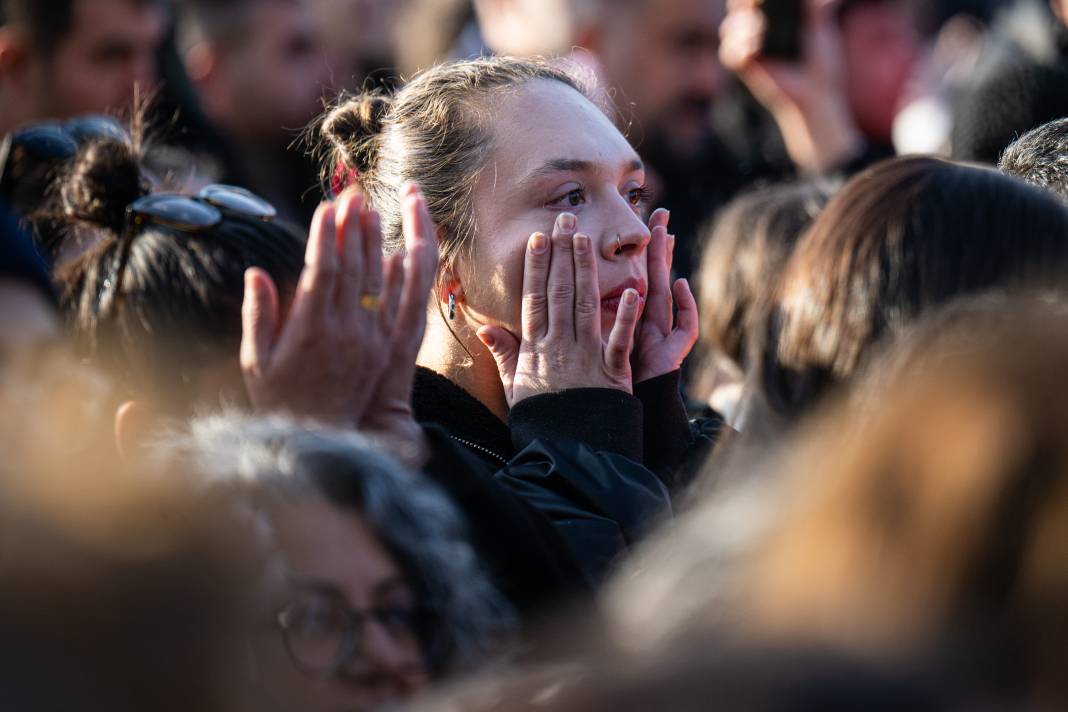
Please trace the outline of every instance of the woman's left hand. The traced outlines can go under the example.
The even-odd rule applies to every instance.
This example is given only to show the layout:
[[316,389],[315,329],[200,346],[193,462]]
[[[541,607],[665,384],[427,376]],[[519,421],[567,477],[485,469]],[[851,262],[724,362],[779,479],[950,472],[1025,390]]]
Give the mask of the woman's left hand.
[[[649,289],[635,347],[636,365],[634,376],[635,384],[678,370],[696,342],[699,328],[696,300],[686,279],[678,279],[672,285],[671,274],[675,239],[668,235],[669,212],[659,208],[650,218],[651,239],[648,250]],[[678,303],[677,319],[673,306]]]

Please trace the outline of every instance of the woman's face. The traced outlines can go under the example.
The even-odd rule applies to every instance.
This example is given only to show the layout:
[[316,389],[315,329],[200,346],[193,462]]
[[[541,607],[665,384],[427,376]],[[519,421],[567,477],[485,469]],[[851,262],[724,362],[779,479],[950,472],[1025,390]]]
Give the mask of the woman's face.
[[464,291],[465,311],[479,323],[499,325],[519,334],[525,248],[533,232],[551,235],[559,214],[569,212],[577,217],[577,232],[590,236],[598,257],[598,273],[602,302],[602,331],[605,339],[612,326],[623,290],[633,287],[644,299],[647,289],[646,249],[651,235],[644,219],[645,175],[641,160],[610,120],[580,93],[559,82],[538,79],[513,92],[503,92],[493,100],[496,113],[493,151],[473,190],[473,201],[476,230],[473,255],[457,267]]
[[[421,640],[406,623],[416,618],[417,599],[392,556],[386,551],[361,516],[316,498],[287,504],[272,515],[272,526],[290,577],[278,600],[275,613],[281,612],[286,633],[276,624],[267,638],[266,670],[261,673],[277,697],[302,709],[326,712],[347,712],[372,709],[407,699],[429,682]],[[360,619],[346,657],[339,661],[338,651],[351,627],[353,614]]]

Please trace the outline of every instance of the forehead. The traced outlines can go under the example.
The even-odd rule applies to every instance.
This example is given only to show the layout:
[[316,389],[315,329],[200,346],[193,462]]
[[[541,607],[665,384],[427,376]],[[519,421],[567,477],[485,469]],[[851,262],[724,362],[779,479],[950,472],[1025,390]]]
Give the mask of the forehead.
[[549,160],[562,158],[582,160],[613,169],[639,158],[626,139],[602,111],[575,89],[556,81],[537,80],[493,98],[499,106],[495,121],[494,144],[488,165],[500,181],[508,177],[517,178]]
[[89,38],[96,38],[133,32],[139,34],[157,34],[162,31],[165,15],[163,7],[155,0],[76,0],[73,7],[71,34]]

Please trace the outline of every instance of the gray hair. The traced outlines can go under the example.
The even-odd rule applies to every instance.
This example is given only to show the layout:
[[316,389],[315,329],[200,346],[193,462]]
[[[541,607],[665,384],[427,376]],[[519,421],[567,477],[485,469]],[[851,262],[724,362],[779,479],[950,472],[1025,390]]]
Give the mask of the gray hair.
[[155,451],[170,470],[176,465],[189,469],[209,487],[229,488],[246,495],[253,508],[268,519],[271,509],[295,497],[321,497],[337,507],[359,511],[418,591],[432,605],[438,621],[428,655],[434,674],[464,669],[483,661],[495,643],[500,643],[511,627],[513,617],[507,604],[490,583],[469,542],[464,520],[446,496],[424,476],[407,471],[401,464],[375,447],[371,440],[358,432],[337,430],[316,424],[301,424],[281,416],[260,417],[217,415],[193,420],[187,432],[171,435],[159,443]]

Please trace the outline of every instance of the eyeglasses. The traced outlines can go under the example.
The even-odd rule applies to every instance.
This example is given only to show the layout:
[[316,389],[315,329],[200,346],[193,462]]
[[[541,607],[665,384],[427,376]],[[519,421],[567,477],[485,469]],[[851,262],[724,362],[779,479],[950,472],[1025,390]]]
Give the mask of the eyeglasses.
[[223,211],[267,222],[274,220],[278,212],[270,203],[249,191],[239,187],[216,184],[207,186],[195,196],[166,193],[151,194],[138,199],[127,207],[125,224],[119,240],[120,244],[111,276],[105,283],[102,298],[102,312],[108,312],[115,308],[124,295],[122,287],[134,240],[147,227],[155,225],[190,234],[199,234],[215,228],[223,221]]
[[303,592],[299,599],[279,613],[277,620],[282,632],[286,650],[294,665],[303,673],[316,676],[324,676],[336,673],[348,663],[360,648],[368,622],[373,620],[398,641],[411,641],[422,649],[436,616],[429,609],[417,606],[379,606],[366,610],[351,609],[340,592],[325,588]]

